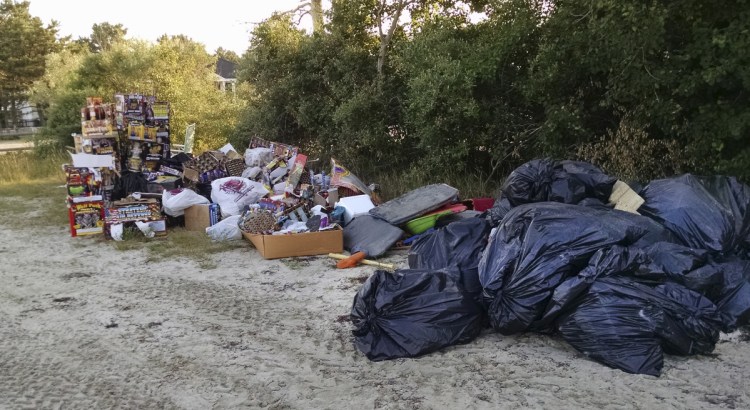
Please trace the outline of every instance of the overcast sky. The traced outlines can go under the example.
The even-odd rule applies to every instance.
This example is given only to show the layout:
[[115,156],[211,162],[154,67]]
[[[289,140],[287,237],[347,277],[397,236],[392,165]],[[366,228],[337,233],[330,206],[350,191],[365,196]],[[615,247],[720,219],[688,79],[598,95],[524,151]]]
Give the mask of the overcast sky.
[[[128,31],[127,37],[154,41],[163,34],[174,35],[183,34],[205,45],[208,52],[213,53],[219,46],[242,55],[249,45],[249,34],[253,27],[252,23],[257,23],[271,16],[274,11],[284,11],[294,9],[301,0],[214,0],[202,1],[180,0],[131,0],[110,2],[99,0],[30,0],[30,13],[48,23],[53,19],[59,22],[59,32],[61,36],[72,35],[74,39],[90,35],[92,24],[106,22],[113,24],[121,23]],[[303,26],[311,26],[309,15],[302,19]]]

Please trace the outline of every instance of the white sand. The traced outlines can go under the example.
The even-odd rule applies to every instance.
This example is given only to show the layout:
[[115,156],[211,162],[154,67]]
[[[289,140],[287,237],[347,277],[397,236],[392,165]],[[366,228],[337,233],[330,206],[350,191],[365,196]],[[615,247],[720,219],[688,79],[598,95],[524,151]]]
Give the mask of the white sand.
[[[193,261],[182,259],[146,263],[146,251],[117,252],[111,244],[90,238],[70,238],[64,226],[49,230],[16,230],[0,226],[0,408],[259,408],[409,409],[522,408],[670,409],[750,408],[750,343],[745,332],[724,337],[711,356],[683,357],[666,356],[662,378],[632,375],[605,367],[582,356],[558,338],[529,334],[509,338],[489,332],[474,342],[420,358],[371,363],[354,348],[347,317],[360,280],[374,271],[370,266],[336,271],[332,260],[322,257],[265,261],[250,247],[213,255],[216,269],[203,270]],[[390,254],[385,261],[406,267],[406,252]]]

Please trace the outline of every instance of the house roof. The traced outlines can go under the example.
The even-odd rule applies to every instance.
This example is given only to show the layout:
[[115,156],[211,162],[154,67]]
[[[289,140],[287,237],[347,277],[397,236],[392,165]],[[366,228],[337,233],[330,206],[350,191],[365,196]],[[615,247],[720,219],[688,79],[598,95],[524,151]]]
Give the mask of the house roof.
[[236,64],[221,57],[217,59],[216,68],[216,74],[225,79],[236,79],[235,69],[236,71]]

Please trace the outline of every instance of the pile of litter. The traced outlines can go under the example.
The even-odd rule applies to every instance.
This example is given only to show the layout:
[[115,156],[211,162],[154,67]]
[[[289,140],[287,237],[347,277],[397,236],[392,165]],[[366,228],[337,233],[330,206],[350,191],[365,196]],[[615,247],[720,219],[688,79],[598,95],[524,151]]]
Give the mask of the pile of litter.
[[[351,313],[356,346],[372,361],[419,356],[453,345],[471,342],[486,326],[507,336],[529,331],[558,334],[578,351],[606,365],[632,373],[660,376],[664,353],[680,355],[706,354],[712,352],[721,332],[731,333],[750,319],[750,188],[731,177],[701,177],[688,174],[650,182],[637,196],[633,191],[628,204],[610,202],[625,184],[586,162],[535,160],[518,167],[506,180],[492,209],[485,212],[465,212],[444,218],[446,225],[420,234],[411,245],[408,268],[391,273],[380,270],[370,277],[355,296]],[[371,209],[367,218],[357,217],[344,229],[345,245],[349,250],[376,256],[392,245],[406,222],[458,202],[458,191],[442,185],[425,187]]]

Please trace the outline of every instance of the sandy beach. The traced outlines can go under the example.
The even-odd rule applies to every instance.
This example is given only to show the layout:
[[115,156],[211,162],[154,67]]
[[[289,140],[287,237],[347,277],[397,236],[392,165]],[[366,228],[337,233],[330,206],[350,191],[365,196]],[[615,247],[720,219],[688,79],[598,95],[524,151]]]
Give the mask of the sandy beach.
[[[145,408],[406,409],[519,408],[673,409],[750,408],[750,344],[747,329],[723,336],[712,355],[689,357],[666,356],[662,377],[633,375],[605,367],[579,354],[560,338],[531,334],[508,337],[487,331],[473,342],[419,358],[372,363],[353,347],[348,315],[355,292],[374,267],[337,270],[326,256],[264,261],[251,246],[215,254],[209,267],[188,259],[149,260],[146,250],[122,251],[98,238],[70,238],[66,227],[20,229],[0,224],[0,311],[5,319],[0,322],[0,408]],[[390,252],[383,260],[406,268],[407,251]]]

